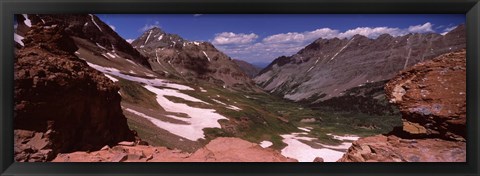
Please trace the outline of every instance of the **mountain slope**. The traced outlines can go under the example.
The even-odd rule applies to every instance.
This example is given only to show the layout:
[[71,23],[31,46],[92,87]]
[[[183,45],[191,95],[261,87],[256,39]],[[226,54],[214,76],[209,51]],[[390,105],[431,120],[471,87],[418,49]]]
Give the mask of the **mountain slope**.
[[132,43],[135,48],[148,57],[153,70],[158,73],[185,79],[189,81],[195,81],[198,79],[210,82],[222,87],[229,87],[244,90],[254,90],[255,86],[252,80],[233,62],[231,58],[218,50],[211,44],[207,42],[191,42],[186,40],[175,34],[169,34],[155,27],[148,30]]
[[239,66],[241,70],[245,72],[250,78],[254,78],[260,71],[261,69],[256,66],[245,61],[241,60],[234,59],[233,61]]
[[[350,89],[364,86],[368,84],[387,80],[391,78],[400,71],[419,62],[430,59],[441,54],[465,48],[465,26],[461,25],[445,35],[441,35],[432,33],[422,34],[409,34],[404,36],[394,37],[387,34],[383,34],[376,39],[371,39],[360,35],[356,35],[349,39],[318,39],[294,55],[289,57],[283,56],[276,59],[266,68],[261,71],[254,81],[265,90],[282,96],[287,99],[295,101],[304,101],[310,103],[320,103],[333,98],[344,96]],[[340,103],[345,105],[345,101]]]
[[[69,37],[73,39],[74,43],[79,49],[74,54],[91,63],[118,68],[143,76],[156,74],[150,70],[151,67],[146,57],[142,55],[106,24],[94,15],[90,14],[66,15],[40,15],[24,14],[22,15],[16,15],[17,22],[16,35],[19,39],[22,37],[32,24],[42,26],[45,28],[49,28],[57,26],[65,26],[65,32]],[[18,44],[22,40],[16,40]]]

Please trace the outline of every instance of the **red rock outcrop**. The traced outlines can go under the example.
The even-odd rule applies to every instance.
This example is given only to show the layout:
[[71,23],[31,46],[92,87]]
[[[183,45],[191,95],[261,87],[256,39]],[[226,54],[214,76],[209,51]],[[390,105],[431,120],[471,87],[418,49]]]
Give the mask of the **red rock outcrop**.
[[464,50],[457,52],[442,55],[432,60],[414,65],[413,67],[403,71],[386,84],[385,89],[388,98],[390,102],[398,106],[402,114],[403,126],[401,130],[394,130],[388,135],[379,135],[370,137],[362,138],[354,142],[347,152],[339,161],[340,162],[434,162],[466,162],[466,156],[466,52]]
[[118,145],[112,148],[106,147],[99,151],[89,153],[87,152],[77,152],[65,154],[59,154],[52,162],[296,162],[296,160],[284,157],[278,152],[272,149],[266,149],[256,144],[236,138],[227,138],[221,137],[213,140],[204,147],[191,154],[182,152],[178,150],[171,150],[164,147],[142,146],[143,145],[130,146]]
[[393,135],[386,136],[384,135],[379,135],[375,136],[362,138],[354,142],[347,152],[338,162],[466,162],[466,143],[462,142],[448,141],[434,138],[420,139],[403,139]]
[[81,150],[97,150],[106,145],[113,145],[121,141],[131,141],[135,140],[133,132],[128,128],[126,119],[122,112],[120,105],[121,98],[118,92],[119,88],[111,81],[101,73],[89,67],[85,61],[79,59],[73,54],[77,48],[73,42],[64,31],[64,27],[57,25],[45,27],[34,25],[26,35],[24,40],[25,46],[16,53],[14,68],[14,99],[15,161],[49,161],[59,152],[69,152]]
[[466,137],[466,54],[464,49],[463,51],[442,55],[430,61],[420,63],[401,73],[388,82],[385,87],[387,96],[391,103],[397,105],[402,113],[404,121],[403,130],[413,135],[438,137],[453,140],[464,140]]

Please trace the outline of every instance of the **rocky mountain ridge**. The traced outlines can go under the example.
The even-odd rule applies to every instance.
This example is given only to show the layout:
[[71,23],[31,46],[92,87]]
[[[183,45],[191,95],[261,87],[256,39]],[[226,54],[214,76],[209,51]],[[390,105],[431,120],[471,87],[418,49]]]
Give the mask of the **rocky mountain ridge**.
[[[115,51],[116,54],[124,58],[135,62],[149,68],[150,66],[146,58],[143,56],[131,46],[111,28],[96,16],[92,14],[58,15],[44,15],[40,14],[30,15],[25,14],[23,15],[17,15],[18,28],[23,30],[17,30],[20,36],[26,29],[27,31],[29,26],[38,24],[44,26],[49,26],[60,25],[65,26],[65,33],[74,38],[76,45],[83,45],[83,47],[87,47],[94,51],[101,53],[105,53],[109,51]],[[86,45],[75,39],[78,38],[88,41],[94,45],[92,46]]]
[[[386,34],[384,34],[375,39],[371,39],[361,35],[356,35],[349,39],[340,39],[336,38],[330,39],[318,39],[290,57],[283,56],[276,59],[267,67],[261,71],[254,81],[265,90],[293,101],[302,101],[310,103],[321,103],[332,98],[344,96],[351,88],[362,87],[368,84],[388,80],[400,71],[409,67],[419,62],[429,60],[439,55],[465,48],[465,26],[460,24],[457,28],[444,35],[433,33],[417,34],[419,33],[396,37]],[[339,105],[346,103],[329,103]],[[379,95],[384,93],[380,92]]]
[[230,57],[218,50],[209,42],[195,42],[188,41],[175,34],[169,34],[158,28],[155,27],[146,31],[138,38],[132,42],[132,46],[143,54],[148,57],[153,70],[159,74],[167,76],[172,76],[185,79],[189,81],[194,81],[198,79],[213,83],[219,86],[232,88],[249,91],[257,89],[252,80],[234,63]]

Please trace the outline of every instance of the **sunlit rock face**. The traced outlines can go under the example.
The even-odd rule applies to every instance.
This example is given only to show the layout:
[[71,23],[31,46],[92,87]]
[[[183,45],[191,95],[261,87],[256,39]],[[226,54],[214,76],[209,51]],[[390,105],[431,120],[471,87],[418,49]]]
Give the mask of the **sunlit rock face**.
[[62,152],[97,150],[106,145],[112,145],[122,141],[134,141],[134,135],[128,127],[126,119],[122,112],[120,105],[121,98],[117,93],[119,89],[115,84],[102,74],[89,67],[86,62],[73,55],[77,48],[70,37],[65,33],[63,26],[46,27],[33,25],[23,41],[24,45],[16,54],[14,66],[15,72],[14,76],[15,94],[14,124],[15,134],[15,161],[47,161],[52,159],[57,153]]

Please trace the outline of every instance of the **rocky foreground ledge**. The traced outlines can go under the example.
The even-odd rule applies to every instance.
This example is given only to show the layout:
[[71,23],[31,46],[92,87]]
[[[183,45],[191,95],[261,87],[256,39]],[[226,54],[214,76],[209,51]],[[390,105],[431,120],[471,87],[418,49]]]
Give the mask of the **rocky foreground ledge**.
[[263,148],[257,144],[253,143],[237,138],[231,138],[221,137],[211,141],[204,147],[193,153],[186,153],[179,150],[171,150],[164,147],[160,147],[136,145],[132,142],[122,142],[118,145],[111,148],[107,146],[98,151],[92,152],[77,152],[65,154],[59,154],[52,162],[296,162],[297,160],[288,158],[281,155],[279,152],[272,149]]
[[403,126],[401,129],[395,130],[388,135],[379,135],[370,137],[362,138],[352,144],[347,153],[338,161],[343,162],[466,162],[466,53],[463,49],[462,51],[442,55],[430,61],[420,63],[402,72],[385,85],[385,90],[390,102],[398,106],[402,114]]

